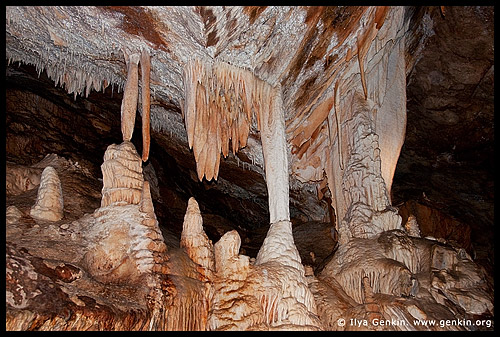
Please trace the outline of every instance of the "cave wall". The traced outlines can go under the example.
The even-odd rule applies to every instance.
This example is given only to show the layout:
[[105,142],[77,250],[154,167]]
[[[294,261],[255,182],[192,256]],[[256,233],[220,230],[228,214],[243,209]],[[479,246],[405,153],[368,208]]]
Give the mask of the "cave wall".
[[[139,105],[146,103],[143,58],[137,69],[132,66],[129,51],[123,51],[125,85],[107,72],[96,72],[82,82],[78,71],[74,81],[53,67],[42,72],[44,55],[30,66],[11,64],[11,59],[20,58],[18,48],[8,49],[7,159],[8,281],[8,329],[73,330],[243,330],[347,330],[365,327],[338,325],[339,316],[406,321],[425,318],[452,319],[458,312],[465,318],[492,317],[491,281],[473,261],[473,251],[467,231],[458,237],[448,234],[463,224],[449,220],[437,211],[409,204],[396,209],[390,199],[400,200],[391,187],[406,127],[406,77],[410,69],[408,47],[426,37],[408,33],[428,29],[429,13],[400,7],[353,8],[307,10],[305,31],[296,21],[291,25],[305,34],[298,51],[308,50],[310,59],[325,57],[324,78],[313,78],[321,71],[310,62],[302,63],[307,53],[265,62],[254,74],[227,63],[228,55],[218,58],[222,65],[191,70],[195,85],[206,86],[193,97],[185,75],[190,63],[184,63],[184,97],[166,97],[157,80],[165,75],[158,68],[157,52],[152,53],[151,143],[139,141],[149,131],[144,129],[147,108],[123,112],[135,94]],[[230,129],[232,145],[224,150],[216,140],[226,126],[214,122],[224,94],[242,121],[242,105],[251,104],[250,119]],[[207,10],[202,7],[194,11],[204,19],[208,51],[220,50],[220,21],[210,21],[221,13],[218,7]],[[334,33],[321,25],[331,19],[354,36],[336,35],[347,43],[341,44],[334,63],[318,41]],[[149,21],[146,9],[106,8],[101,13],[123,13],[126,33],[134,35],[135,19]],[[62,198],[63,219],[43,218],[37,210]],[[66,47],[71,38],[48,27],[49,37],[55,46]],[[30,9],[24,13],[55,15],[64,21],[69,17],[64,7],[47,14],[45,9]],[[252,26],[262,13],[268,15],[277,9],[255,8],[246,13]],[[23,25],[18,8],[9,9],[7,26]],[[189,125],[191,104],[195,105],[200,131]],[[209,110],[199,108],[214,95],[209,90],[222,90]],[[49,88],[54,75],[67,88],[40,90],[40,86]],[[253,96],[245,103],[239,90],[253,86]],[[45,188],[49,180],[62,187],[62,196]],[[41,298],[60,298],[53,306],[41,307]],[[147,287],[130,297],[129,289],[142,282]],[[54,313],[67,302],[66,319]],[[226,19],[241,15],[239,7],[226,13]],[[422,14],[419,26],[412,32],[412,19]],[[109,81],[118,83],[125,93],[115,93]],[[141,76],[140,85],[128,85],[135,74]],[[289,85],[291,77],[312,87]],[[165,45],[159,36],[147,35],[147,39]],[[65,258],[57,255],[66,244],[69,253]],[[393,329],[415,329],[414,325],[406,323]],[[204,128],[207,142],[196,143]],[[287,76],[282,78],[275,72],[286,67]],[[79,133],[66,126],[75,124],[82,127]],[[464,329],[482,329],[476,323]],[[441,8],[439,14],[443,17],[450,13]],[[143,156],[151,144],[149,159]],[[218,165],[214,171],[208,158]],[[285,173],[273,175],[277,167]],[[19,293],[20,286],[30,290]],[[422,71],[417,67],[412,76]]]

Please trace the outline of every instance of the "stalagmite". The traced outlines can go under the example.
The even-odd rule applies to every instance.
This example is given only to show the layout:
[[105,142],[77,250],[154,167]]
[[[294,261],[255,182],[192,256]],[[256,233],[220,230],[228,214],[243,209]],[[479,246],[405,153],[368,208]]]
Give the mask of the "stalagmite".
[[142,172],[142,163],[141,159],[132,143],[126,141],[119,145],[110,145],[105,153],[102,167],[103,177],[103,189],[101,207],[96,210],[92,216],[93,224],[85,234],[86,238],[91,244],[83,258],[83,265],[94,279],[105,284],[126,285],[139,285],[143,286],[139,292],[144,292],[153,313],[151,325],[158,324],[159,317],[157,311],[162,306],[163,294],[161,286],[161,276],[169,270],[165,265],[167,248],[157,222],[151,197],[149,182],[145,181]]
[[292,225],[290,221],[280,221],[271,224],[265,239],[259,251],[255,261],[256,265],[262,264],[269,261],[273,261],[290,266],[297,269],[303,271],[303,266],[301,263],[301,259],[293,240],[292,229]]
[[124,142],[125,141],[130,141],[133,133],[138,99],[138,65],[141,55],[136,53],[129,55],[124,48],[123,51],[127,65],[127,79],[125,85],[121,107],[121,129]]
[[36,203],[30,210],[30,215],[34,218],[39,220],[58,221],[63,218],[63,207],[64,207],[61,183],[57,173],[53,167],[48,166],[43,170],[40,182]]
[[104,157],[104,161],[101,167],[103,175],[103,182],[101,207],[118,204],[140,204],[144,180],[142,173],[142,163],[141,159],[138,155],[134,145],[130,141],[125,141],[120,145],[113,144],[107,147]]
[[203,229],[203,221],[198,204],[192,196],[188,201],[188,204],[183,224],[183,228],[180,241],[180,246],[184,248],[191,259],[196,263],[203,267],[208,275],[215,271],[215,260],[212,242],[207,237]]
[[414,215],[410,215],[404,227],[408,233],[408,235],[415,237],[421,237],[421,234],[420,229],[415,216]]
[[6,210],[6,224],[8,225],[13,224],[17,222],[22,218],[23,214],[16,206],[8,206]]
[[141,197],[140,206],[139,210],[142,212],[146,213],[151,218],[156,218],[154,211],[154,208],[151,196],[150,187],[150,185],[148,181],[144,181]]
[[141,66],[141,80],[142,88],[141,92],[142,102],[142,128],[143,148],[142,159],[144,162],[148,160],[149,156],[150,146],[150,73],[151,63],[149,54],[146,49],[141,49],[141,58],[140,62]]
[[[131,142],[126,141],[118,145],[113,144],[108,147],[104,155],[104,161],[101,167],[103,178],[103,184],[101,204],[101,208],[95,211],[96,222],[89,235],[94,244],[84,256],[84,262],[88,270],[97,280],[107,283],[114,283],[139,282],[141,272],[137,265],[132,253],[134,247],[138,249],[139,245],[134,245],[131,235],[131,227],[139,225],[141,221],[134,221],[132,217],[124,215],[137,213],[143,194],[144,179],[142,173],[142,162],[134,146]],[[142,206],[144,210],[148,208],[145,201]],[[114,217],[115,221],[108,221]]]
[[236,230],[232,230],[232,231],[225,233],[218,242],[214,245],[215,261],[215,265],[217,274],[223,277],[229,277],[243,280],[246,279],[249,267],[249,257],[244,255],[239,255],[239,251],[241,244],[241,239]]

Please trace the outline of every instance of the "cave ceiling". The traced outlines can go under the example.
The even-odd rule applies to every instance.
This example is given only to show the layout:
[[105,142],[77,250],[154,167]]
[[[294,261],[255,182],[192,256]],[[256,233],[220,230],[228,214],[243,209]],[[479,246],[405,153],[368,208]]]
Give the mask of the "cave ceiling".
[[[7,116],[7,127],[11,132],[15,123],[29,125],[28,131],[44,130],[49,146],[40,144],[21,150],[33,158],[31,162],[19,155],[18,144],[7,143],[7,160],[32,164],[51,152],[87,160],[99,169],[104,151],[109,144],[120,141],[120,103],[127,76],[124,54],[146,49],[151,58],[151,113],[152,141],[150,159],[158,172],[175,178],[163,178],[171,190],[182,190],[186,198],[177,217],[182,218],[188,195],[205,196],[200,203],[201,208],[213,209],[227,195],[231,196],[219,209],[240,209],[241,219],[231,218],[231,211],[214,215],[229,219],[242,230],[250,232],[268,224],[267,194],[263,171],[262,147],[256,122],[251,123],[246,146],[222,159],[218,181],[198,181],[196,163],[189,148],[184,122],[186,98],[183,73],[187,63],[194,59],[225,63],[251,72],[259,79],[272,86],[281,86],[289,150],[290,202],[292,221],[334,221],[327,197],[318,198],[323,176],[309,173],[316,168],[314,160],[324,147],[313,142],[327,132],[322,111],[333,95],[335,82],[342,74],[353,72],[362,46],[359,42],[373,37],[370,32],[385,32],[396,15],[405,15],[404,26],[394,29],[404,31],[407,81],[407,123],[405,140],[394,178],[392,197],[394,205],[412,199],[438,207],[446,213],[479,228],[476,241],[486,240],[493,227],[493,82],[494,71],[493,48],[493,7],[409,7],[399,12],[382,7],[283,7],[265,6],[231,7],[209,6],[185,7],[56,7],[6,7],[6,74],[9,88],[33,92],[65,110],[52,109],[46,117],[62,130],[54,135],[51,123],[28,122],[30,115]],[[71,146],[77,137],[76,144],[95,143],[78,153],[79,145]],[[64,116],[65,111],[74,111],[78,117],[73,119]],[[187,177],[181,187],[175,177]],[[309,166],[301,164],[303,158],[311,158]],[[82,126],[64,125],[65,118],[70,123]]]

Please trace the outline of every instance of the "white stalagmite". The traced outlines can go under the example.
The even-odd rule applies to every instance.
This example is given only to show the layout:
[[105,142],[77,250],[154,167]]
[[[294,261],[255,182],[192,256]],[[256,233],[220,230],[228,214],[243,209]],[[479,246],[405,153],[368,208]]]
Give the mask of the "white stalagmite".
[[246,279],[249,267],[249,257],[244,255],[239,255],[239,251],[241,244],[241,238],[236,230],[232,230],[232,231],[225,233],[221,238],[214,246],[216,271],[219,276],[236,278],[242,280]]
[[85,268],[94,279],[106,284],[116,284],[141,285],[137,292],[142,292],[148,297],[149,305],[153,308],[152,325],[156,324],[159,319],[157,311],[161,306],[163,301],[159,275],[167,273],[168,269],[165,263],[169,259],[166,255],[167,247],[165,243],[154,212],[149,183],[145,181],[142,172],[142,161],[134,146],[131,142],[126,141],[118,145],[113,144],[108,147],[104,156],[104,162],[101,167],[103,174],[103,194],[100,208],[96,210],[91,218],[93,223],[85,234],[90,244],[87,248],[82,261]]
[[42,173],[36,202],[30,211],[30,215],[35,219],[51,221],[60,221],[63,217],[63,197],[61,183],[56,171],[52,166],[47,166]]
[[125,141],[130,141],[133,133],[138,99],[138,65],[141,55],[137,53],[132,54],[129,56],[124,48],[123,51],[127,65],[127,78],[124,90],[121,108],[121,129],[124,142]]

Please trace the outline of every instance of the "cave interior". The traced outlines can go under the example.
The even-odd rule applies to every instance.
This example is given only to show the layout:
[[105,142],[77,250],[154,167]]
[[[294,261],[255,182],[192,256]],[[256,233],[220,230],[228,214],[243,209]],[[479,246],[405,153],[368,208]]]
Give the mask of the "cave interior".
[[[494,72],[494,7],[470,6],[379,7],[337,6],[332,7],[214,6],[176,7],[8,7],[6,11],[6,166],[7,330],[355,330],[404,329],[398,324],[390,326],[354,324],[352,318],[373,323],[377,319],[462,319],[467,323],[423,328],[405,325],[405,329],[492,330],[494,326],[477,323],[493,321],[494,221]],[[120,228],[139,219],[162,231],[152,268],[134,249],[143,241]],[[35,204],[43,208],[42,187],[58,180],[64,207],[57,220],[34,216]],[[125,197],[113,190],[126,174],[112,166],[122,159],[141,172],[137,194]],[[145,212],[148,193],[155,211]],[[411,290],[400,287],[407,272]],[[437,253],[446,267],[436,268]],[[126,105],[134,97],[128,121]],[[417,235],[407,228],[418,222]],[[367,159],[358,159],[374,145]],[[338,323],[341,316],[349,321],[345,326]],[[123,258],[116,255],[130,245]]]

